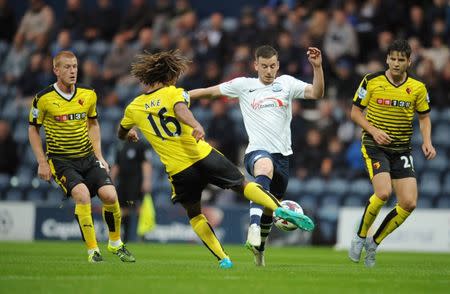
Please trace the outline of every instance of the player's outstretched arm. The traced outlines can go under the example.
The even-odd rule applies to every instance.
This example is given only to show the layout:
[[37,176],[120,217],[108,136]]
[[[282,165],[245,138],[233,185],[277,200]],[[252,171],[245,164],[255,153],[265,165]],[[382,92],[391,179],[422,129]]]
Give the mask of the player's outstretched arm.
[[43,149],[42,142],[39,132],[39,127],[34,125],[30,125],[28,131],[29,139],[33,152],[38,163],[38,177],[46,181],[50,181],[52,176],[49,164],[48,164],[46,156]]
[[178,120],[187,125],[193,128],[192,136],[197,140],[197,142],[202,139],[204,139],[205,133],[203,128],[200,123],[196,120],[194,116],[185,103],[180,102],[176,104],[175,103],[174,110],[175,114]]
[[427,114],[419,114],[419,124],[422,137],[423,141],[422,148],[422,150],[427,160],[429,160],[433,159],[436,155],[436,151],[432,144],[431,137],[431,122],[430,118],[429,113],[425,113]]
[[308,59],[313,68],[313,81],[312,85],[308,85],[305,89],[305,99],[318,99],[324,97],[324,76],[322,66],[322,57],[321,52],[318,48],[314,47],[309,47],[307,51]]
[[220,91],[220,89],[219,85],[215,85],[217,86],[214,86],[206,88],[200,88],[192,90],[189,91],[190,98],[194,99],[209,98],[213,98],[222,95]]

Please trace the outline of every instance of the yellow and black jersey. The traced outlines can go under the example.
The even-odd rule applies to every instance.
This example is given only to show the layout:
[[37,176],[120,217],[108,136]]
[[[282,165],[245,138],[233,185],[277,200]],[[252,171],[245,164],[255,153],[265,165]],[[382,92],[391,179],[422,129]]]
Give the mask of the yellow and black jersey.
[[93,152],[93,148],[92,143],[88,135],[88,118],[97,118],[96,106],[97,98],[95,91],[91,88],[76,84],[74,93],[70,99],[64,98],[55,88],[52,84],[35,96],[29,116],[29,122],[31,125],[44,126],[46,137],[46,149],[48,157],[62,157],[75,158],[84,157]]
[[162,162],[166,168],[166,172],[171,176],[180,172],[207,156],[211,152],[212,148],[209,144],[201,139],[198,143],[192,135],[193,128],[177,120],[174,111],[174,106],[178,103],[187,103],[189,107],[189,94],[182,89],[173,86],[169,86],[138,96],[127,107],[123,118],[120,124],[122,128],[128,130],[135,126],[139,128],[158,154]]
[[369,133],[363,130],[362,143],[368,146],[376,146],[398,151],[410,149],[410,143],[413,132],[412,124],[415,112],[422,114],[430,111],[429,98],[425,85],[421,82],[409,76],[406,78],[405,82],[400,85],[396,86],[389,81],[384,72],[376,72],[378,73],[369,74],[364,77],[353,99],[353,104],[363,109],[366,109],[366,119],[375,127],[382,130],[388,134],[392,140],[391,145],[383,146],[377,144]]

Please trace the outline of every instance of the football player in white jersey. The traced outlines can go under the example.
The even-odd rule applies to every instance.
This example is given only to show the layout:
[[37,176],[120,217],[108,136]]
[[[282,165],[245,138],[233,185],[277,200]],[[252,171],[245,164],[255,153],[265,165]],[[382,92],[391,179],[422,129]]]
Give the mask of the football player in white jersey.
[[[289,163],[288,156],[292,154],[290,125],[292,117],[292,99],[315,99],[322,98],[324,94],[324,81],[321,52],[318,48],[310,47],[307,51],[308,59],[312,66],[314,75],[312,85],[288,75],[276,76],[279,69],[278,52],[269,45],[256,48],[254,66],[258,74],[258,78],[239,77],[227,82],[207,88],[196,89],[189,91],[191,99],[224,96],[238,98],[246,130],[249,137],[249,144],[246,150],[244,161],[247,171],[256,178],[256,182],[280,199],[284,196],[287,186],[289,175]],[[264,254],[265,244],[273,223],[272,216],[272,211],[266,210],[254,203],[250,203],[250,223],[246,246],[255,254],[255,265],[264,266]],[[305,231],[313,229],[305,227]]]

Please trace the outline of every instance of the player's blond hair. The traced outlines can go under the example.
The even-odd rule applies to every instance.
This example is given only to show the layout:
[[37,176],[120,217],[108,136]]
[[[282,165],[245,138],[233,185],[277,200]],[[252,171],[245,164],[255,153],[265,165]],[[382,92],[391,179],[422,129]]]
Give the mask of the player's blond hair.
[[157,83],[161,83],[165,85],[170,85],[175,83],[183,72],[187,70],[189,62],[191,62],[187,57],[183,56],[179,50],[172,50],[170,51],[165,51],[153,54],[147,52],[137,55],[134,62],[131,65],[131,74],[143,83],[147,85],[152,85]]
[[76,58],[75,54],[73,52],[69,51],[60,51],[53,59],[53,67],[55,68],[59,66],[61,58]]

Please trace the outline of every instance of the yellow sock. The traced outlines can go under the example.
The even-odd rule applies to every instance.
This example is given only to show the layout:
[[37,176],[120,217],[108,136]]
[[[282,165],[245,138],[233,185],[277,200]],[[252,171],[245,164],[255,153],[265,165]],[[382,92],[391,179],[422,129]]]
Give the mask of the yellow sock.
[[357,233],[359,237],[363,238],[367,237],[367,233],[369,229],[373,223],[382,207],[386,202],[377,197],[374,193],[369,199],[368,203],[367,204]]
[[202,213],[190,220],[190,224],[195,232],[203,242],[208,249],[215,255],[218,260],[224,259],[227,255],[224,251],[222,246],[216,236],[212,228],[209,224],[206,218]]
[[394,209],[389,212],[376,232],[373,237],[374,241],[378,244],[388,235],[391,233],[401,225],[411,213],[407,211],[402,208],[397,204]]
[[91,204],[76,204],[75,209],[75,217],[79,225],[82,236],[82,238],[86,245],[88,250],[92,249],[96,249],[98,247],[96,238],[94,225],[91,213]]
[[281,206],[280,202],[276,199],[276,197],[267,191],[260,185],[254,182],[250,182],[245,186],[244,191],[244,196],[248,199],[256,203],[261,205],[274,211],[277,208]]
[[112,241],[116,241],[120,240],[121,218],[121,213],[119,203],[117,200],[114,204],[104,204],[103,207],[103,216],[109,230],[109,240]]

